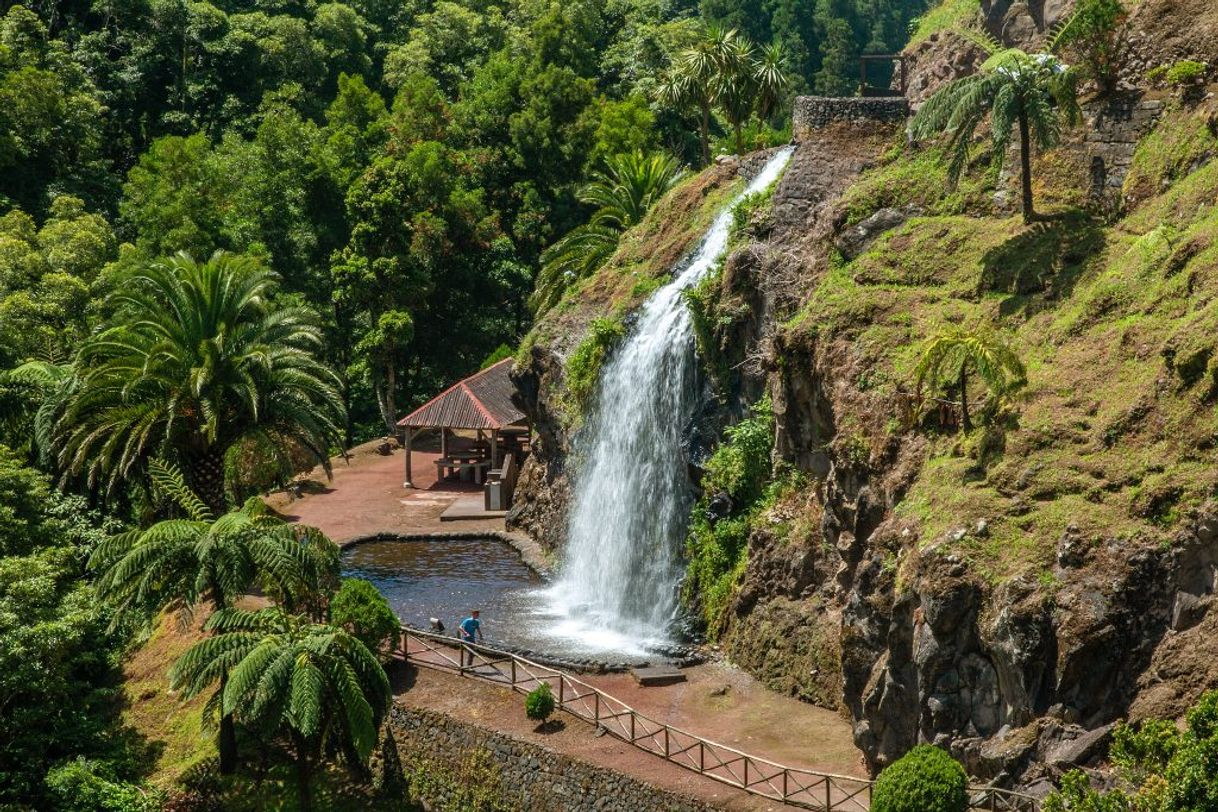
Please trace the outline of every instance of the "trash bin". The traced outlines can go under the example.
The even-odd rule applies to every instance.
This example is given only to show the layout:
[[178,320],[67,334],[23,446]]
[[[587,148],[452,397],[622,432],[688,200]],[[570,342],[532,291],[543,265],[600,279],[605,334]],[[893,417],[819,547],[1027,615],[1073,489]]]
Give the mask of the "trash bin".
[[485,498],[485,509],[488,511],[501,511],[507,509],[504,505],[504,497],[503,482],[499,480],[487,482],[484,488]]

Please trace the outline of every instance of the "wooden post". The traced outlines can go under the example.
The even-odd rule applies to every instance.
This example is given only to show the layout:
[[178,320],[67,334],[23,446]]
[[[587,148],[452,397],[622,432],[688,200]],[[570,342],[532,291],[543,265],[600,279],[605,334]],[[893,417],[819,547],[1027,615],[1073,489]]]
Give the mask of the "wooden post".
[[831,779],[826,775],[824,779],[825,789],[825,809],[831,811],[833,807],[831,797]]
[[409,489],[414,489],[412,477],[412,444],[413,428],[406,426],[404,432],[404,465],[405,473],[404,488]]
[[444,458],[448,457],[447,443],[448,429],[441,426],[441,457]]
[[497,430],[491,430],[491,456],[490,460],[492,469],[498,467],[497,463],[498,453],[498,434]]

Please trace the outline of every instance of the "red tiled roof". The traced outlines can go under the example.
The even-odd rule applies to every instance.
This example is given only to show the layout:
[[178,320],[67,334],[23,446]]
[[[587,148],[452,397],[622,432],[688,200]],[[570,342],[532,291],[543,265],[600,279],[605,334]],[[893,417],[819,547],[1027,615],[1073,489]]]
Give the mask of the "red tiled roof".
[[509,376],[514,361],[509,357],[459,382],[398,422],[397,426],[414,428],[427,427],[466,429],[498,429],[524,420],[525,416],[513,403],[511,398],[514,388]]

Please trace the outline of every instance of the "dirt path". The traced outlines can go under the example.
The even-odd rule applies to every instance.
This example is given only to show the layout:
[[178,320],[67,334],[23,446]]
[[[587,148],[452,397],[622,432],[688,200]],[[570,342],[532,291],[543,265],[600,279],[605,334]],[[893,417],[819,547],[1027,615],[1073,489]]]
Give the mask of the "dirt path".
[[440,515],[457,497],[479,492],[482,488],[471,483],[437,482],[434,461],[440,456],[435,450],[414,450],[412,466],[415,489],[404,489],[404,452],[396,448],[388,456],[377,453],[378,440],[355,448],[349,454],[350,459],[335,458],[332,462],[333,477],[328,480],[320,467],[308,474],[305,495],[297,499],[281,492],[268,497],[267,503],[287,519],[316,526],[341,545],[352,538],[381,532],[412,533],[489,530],[504,531],[503,518],[440,522]]

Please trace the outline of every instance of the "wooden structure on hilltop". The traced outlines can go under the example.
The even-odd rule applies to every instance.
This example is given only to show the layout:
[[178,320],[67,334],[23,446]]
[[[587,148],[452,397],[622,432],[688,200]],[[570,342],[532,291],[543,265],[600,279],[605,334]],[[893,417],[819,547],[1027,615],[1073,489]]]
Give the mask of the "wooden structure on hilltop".
[[[469,474],[480,485],[487,479],[488,510],[491,500],[509,504],[516,471],[523,455],[528,451],[529,428],[524,413],[513,403],[514,386],[511,381],[512,359],[505,359],[457,383],[396,423],[404,431],[405,473],[404,488],[414,488],[412,472],[412,439],[419,430],[439,429],[441,439],[440,457],[436,462],[438,480],[448,476]],[[475,432],[477,439],[471,443],[452,437],[455,431]]]

